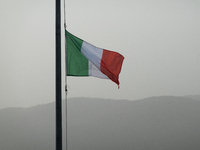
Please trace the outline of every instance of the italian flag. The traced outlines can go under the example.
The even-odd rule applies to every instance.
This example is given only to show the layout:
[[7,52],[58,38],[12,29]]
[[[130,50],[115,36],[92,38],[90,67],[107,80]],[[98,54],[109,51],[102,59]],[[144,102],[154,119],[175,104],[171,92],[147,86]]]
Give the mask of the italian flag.
[[67,45],[66,50],[66,56],[67,60],[66,63],[67,69],[66,67],[67,72],[67,76],[92,76],[101,78],[105,79],[109,79],[116,83],[119,87],[119,80],[118,80],[124,58],[122,55],[116,52],[111,51],[96,47],[78,38],[67,31],[66,32],[66,41]]

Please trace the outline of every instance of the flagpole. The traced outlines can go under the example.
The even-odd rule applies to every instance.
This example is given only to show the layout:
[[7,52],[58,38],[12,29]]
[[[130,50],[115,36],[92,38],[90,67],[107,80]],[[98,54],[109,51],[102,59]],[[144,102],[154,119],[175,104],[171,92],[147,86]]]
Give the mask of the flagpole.
[[61,17],[60,0],[56,0],[56,150],[62,150],[62,94],[61,87],[62,89],[61,78]]

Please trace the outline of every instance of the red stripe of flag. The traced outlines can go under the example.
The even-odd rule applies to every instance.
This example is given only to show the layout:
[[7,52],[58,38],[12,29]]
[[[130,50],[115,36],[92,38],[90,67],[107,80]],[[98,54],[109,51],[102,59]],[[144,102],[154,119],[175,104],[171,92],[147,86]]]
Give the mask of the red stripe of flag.
[[119,74],[121,70],[122,65],[124,58],[122,55],[116,52],[105,50],[103,50],[102,58],[101,60],[101,64],[100,68],[102,72],[108,76],[112,81],[119,85],[119,79],[118,81]]

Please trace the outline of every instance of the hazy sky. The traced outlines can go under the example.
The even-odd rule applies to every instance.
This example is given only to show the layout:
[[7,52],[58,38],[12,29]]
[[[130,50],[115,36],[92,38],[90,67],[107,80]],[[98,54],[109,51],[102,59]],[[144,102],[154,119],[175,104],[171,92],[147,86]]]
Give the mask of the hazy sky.
[[[80,78],[74,77],[68,77],[67,81],[69,88],[68,97],[92,97],[116,99],[127,99],[132,100],[139,99],[151,96],[170,95],[180,96],[183,95],[200,94],[200,9],[200,0],[94,0],[66,0],[67,22],[67,29],[75,35],[96,46],[121,53],[125,57],[120,76],[120,90],[113,81],[91,77]],[[32,0],[0,0],[0,17],[1,21],[0,36],[0,84],[0,108],[11,106],[16,107],[20,106],[24,107],[51,102],[55,100],[55,0],[42,0],[38,1]],[[64,54],[64,37],[62,41],[63,67],[63,86],[64,84]],[[65,96],[63,87],[63,97]],[[64,36],[64,27],[62,33]]]

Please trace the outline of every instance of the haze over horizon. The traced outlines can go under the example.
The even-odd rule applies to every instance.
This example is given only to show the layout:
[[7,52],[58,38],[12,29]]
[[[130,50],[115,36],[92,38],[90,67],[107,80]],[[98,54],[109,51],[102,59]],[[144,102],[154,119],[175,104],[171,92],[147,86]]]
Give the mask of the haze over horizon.
[[[96,46],[121,53],[125,58],[119,78],[120,86],[119,91],[116,84],[109,80],[100,79],[92,77],[85,78],[67,77],[68,91],[68,97],[89,97],[113,99],[122,99],[135,100],[155,96],[169,95],[173,96],[200,95],[200,69],[198,66],[200,63],[200,1],[196,0],[170,0],[166,1],[150,0],[120,0],[116,1],[112,0],[100,0],[102,1],[90,0],[81,1],[73,0],[66,0],[67,28],[71,33]],[[0,67],[1,71],[0,80],[0,108],[11,107],[26,107],[53,102],[55,99],[55,0],[28,1],[24,0],[12,1],[0,0],[0,15],[1,21],[0,36],[1,44]],[[62,48],[63,64],[63,88],[64,86],[64,51],[64,27],[63,30]],[[64,88],[63,89],[63,98],[65,97]]]

